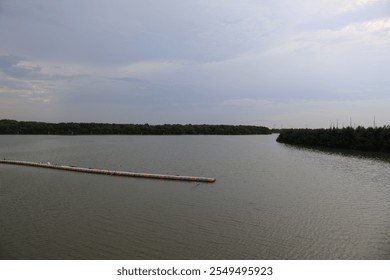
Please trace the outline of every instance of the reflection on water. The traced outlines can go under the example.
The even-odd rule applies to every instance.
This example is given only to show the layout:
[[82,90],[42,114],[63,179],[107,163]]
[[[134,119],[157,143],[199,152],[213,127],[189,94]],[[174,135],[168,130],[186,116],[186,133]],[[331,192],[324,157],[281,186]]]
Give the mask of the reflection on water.
[[328,154],[331,155],[339,155],[347,157],[352,157],[362,159],[371,159],[384,161],[390,163],[390,153],[377,152],[367,151],[360,151],[348,149],[340,149],[321,147],[313,147],[293,145],[287,144],[282,144],[285,146],[291,149],[295,149],[305,151],[309,151]]
[[216,184],[204,184],[103,176],[28,167],[0,165],[0,258],[5,259],[388,259],[390,255],[390,190],[389,186],[390,162],[386,157],[353,152],[306,149],[275,143],[275,135],[261,136],[81,136],[74,137],[54,136],[0,136],[0,157],[33,161],[48,161],[61,164],[132,171],[216,177]]

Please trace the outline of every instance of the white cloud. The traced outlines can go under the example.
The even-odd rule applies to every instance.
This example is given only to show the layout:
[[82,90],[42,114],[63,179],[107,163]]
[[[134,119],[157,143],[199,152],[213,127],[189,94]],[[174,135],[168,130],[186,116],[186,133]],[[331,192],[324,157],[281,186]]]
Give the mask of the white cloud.
[[368,21],[362,22],[360,23],[350,24],[341,29],[340,32],[341,32],[345,34],[350,34],[355,36],[359,36],[367,34],[369,34],[377,36],[377,38],[382,37],[386,39],[390,40],[390,17],[386,18],[384,18]]
[[367,21],[349,24],[340,28],[332,29],[305,30],[290,34],[281,45],[275,46],[264,52],[267,55],[272,55],[289,54],[295,51],[306,51],[317,50],[325,53],[331,49],[339,48],[344,45],[344,47],[348,46],[351,50],[361,47],[363,45],[376,47],[380,46],[388,48],[390,41],[390,18],[381,18]]
[[9,100],[13,100],[16,103],[20,101],[24,102],[39,103],[46,104],[50,104],[55,97],[56,97],[55,93],[57,88],[61,86],[60,82],[56,81],[34,80],[23,80],[21,81],[16,79],[13,81],[15,86],[11,87],[7,86],[0,86],[0,94],[4,99],[5,97]]
[[341,4],[338,10],[341,13],[345,13],[352,12],[357,10],[362,9],[368,6],[380,3],[387,2],[383,0],[343,0],[341,1],[334,1],[336,2],[340,2]]
[[345,14],[358,11],[371,6],[384,3],[389,0],[313,0],[299,0],[295,1],[291,1],[291,5],[295,6],[304,20],[309,18],[313,20],[314,16],[321,18],[326,17]]

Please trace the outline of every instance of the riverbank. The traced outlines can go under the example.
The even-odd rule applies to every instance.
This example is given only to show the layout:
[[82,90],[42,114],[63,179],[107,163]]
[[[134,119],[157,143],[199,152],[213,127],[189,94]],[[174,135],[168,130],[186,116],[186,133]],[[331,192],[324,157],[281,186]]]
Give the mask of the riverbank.
[[52,123],[28,121],[4,120],[0,120],[0,134],[16,135],[18,134],[41,135],[45,135],[49,134],[54,135],[134,135],[254,135],[271,134],[271,130],[265,126],[242,125],[218,125],[202,124],[198,125],[188,124],[167,124],[159,125],[139,124],[94,123],[76,123],[72,122],[62,123]]
[[367,151],[386,152],[390,152],[390,126],[385,126],[383,127],[371,127],[367,128],[361,127],[354,128],[350,127],[344,128],[314,129],[289,129],[281,131],[276,141],[282,143],[297,145],[320,147],[335,148]]

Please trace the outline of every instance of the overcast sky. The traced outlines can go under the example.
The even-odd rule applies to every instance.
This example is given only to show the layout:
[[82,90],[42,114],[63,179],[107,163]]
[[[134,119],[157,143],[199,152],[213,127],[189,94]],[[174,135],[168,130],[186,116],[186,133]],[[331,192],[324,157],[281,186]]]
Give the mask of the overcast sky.
[[329,127],[332,122],[341,126],[350,124],[371,126],[375,115],[377,125],[390,125],[390,0],[275,0],[271,1],[249,0],[110,0],[0,0],[0,118],[57,122],[65,121],[88,122],[145,123],[155,124],[170,123],[245,124],[264,125],[270,127]]

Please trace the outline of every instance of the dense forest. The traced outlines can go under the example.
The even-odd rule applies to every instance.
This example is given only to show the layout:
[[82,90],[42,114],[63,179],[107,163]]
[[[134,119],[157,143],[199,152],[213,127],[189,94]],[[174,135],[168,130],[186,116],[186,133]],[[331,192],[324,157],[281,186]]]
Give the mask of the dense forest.
[[371,127],[367,128],[361,127],[354,128],[350,127],[345,128],[315,129],[289,129],[281,131],[277,139],[278,142],[283,143],[310,146],[323,147],[347,149],[370,151],[377,151],[390,152],[390,126],[386,126],[382,127]]
[[0,134],[41,134],[64,135],[108,135],[112,134],[135,135],[244,135],[271,134],[271,132],[267,127],[259,126],[235,125],[211,125],[205,124],[199,125],[185,124],[187,125],[175,124],[152,125],[146,124],[137,124],[93,123],[54,123],[6,120],[0,120]]

